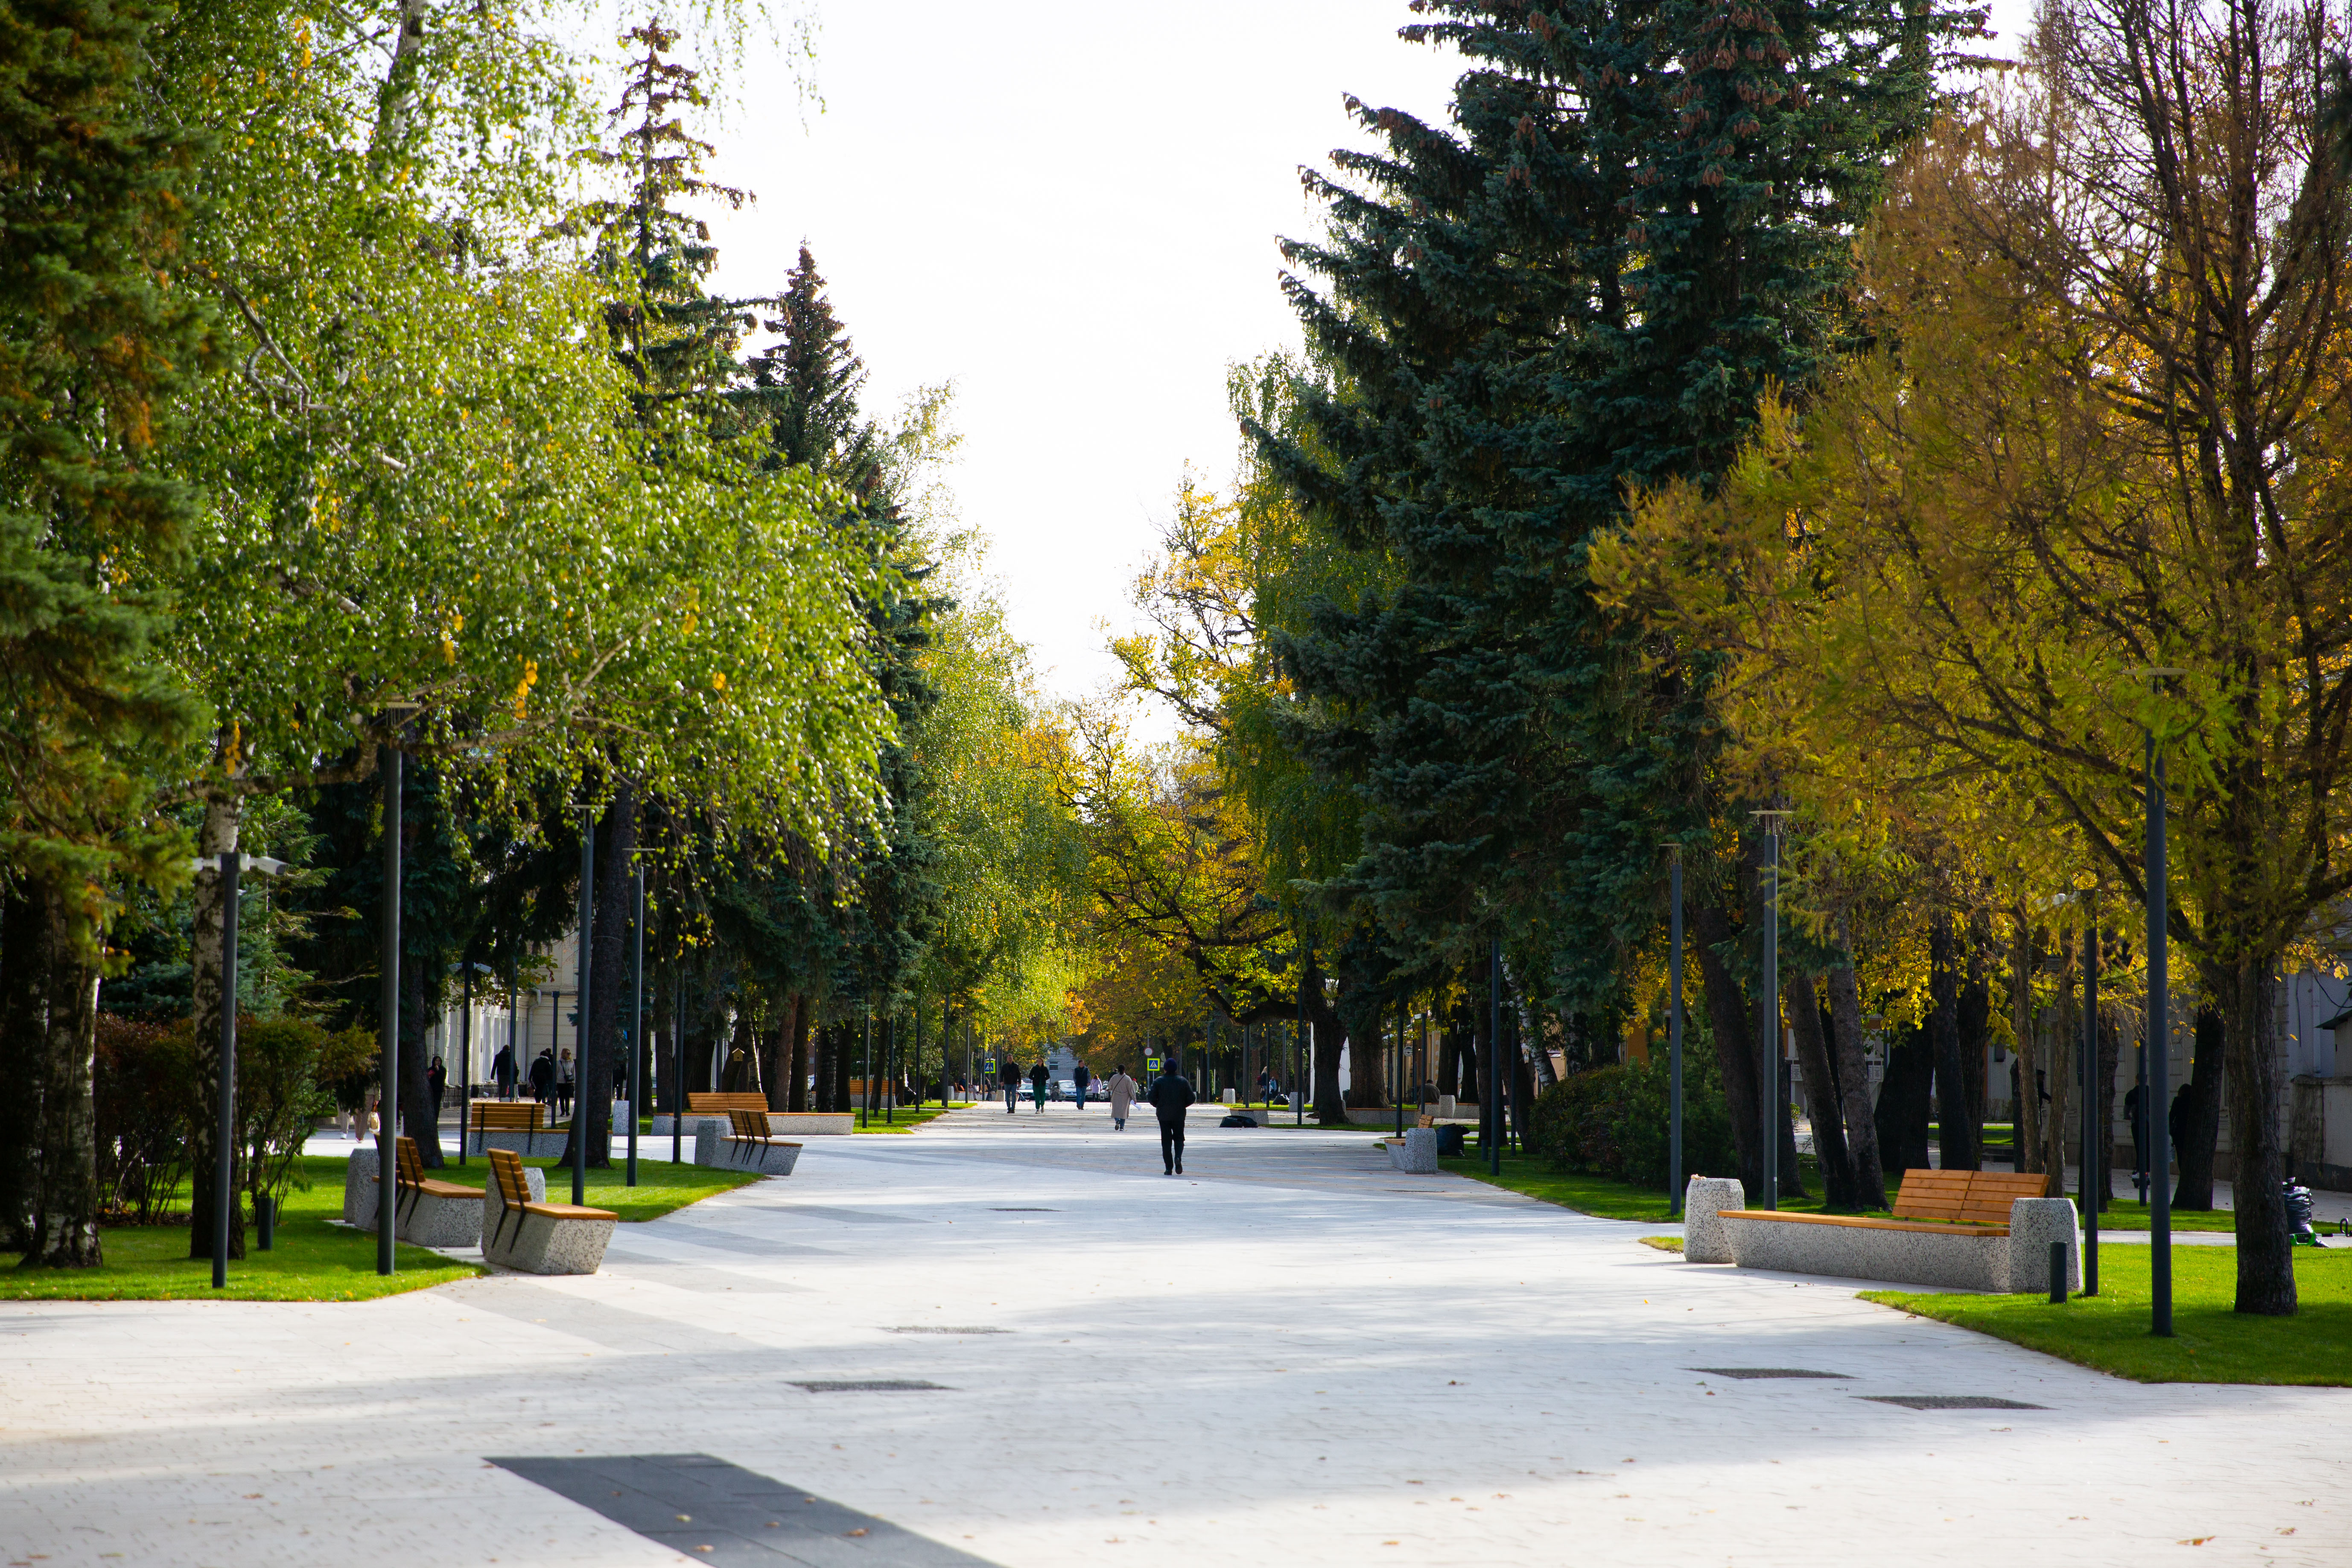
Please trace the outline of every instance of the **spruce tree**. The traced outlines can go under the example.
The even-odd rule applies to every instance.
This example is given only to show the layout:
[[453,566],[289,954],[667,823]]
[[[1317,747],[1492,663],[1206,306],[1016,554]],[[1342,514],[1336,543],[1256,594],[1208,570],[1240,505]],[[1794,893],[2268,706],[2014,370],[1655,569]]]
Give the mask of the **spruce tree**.
[[181,842],[146,826],[152,768],[192,731],[195,706],[151,650],[166,606],[125,589],[130,566],[174,559],[194,497],[161,472],[156,451],[173,402],[209,354],[207,319],[173,279],[194,142],[156,116],[147,38],[168,10],[134,0],[15,0],[0,9],[0,1066],[12,1088],[0,1133],[0,1234],[36,1264],[99,1264],[91,1091],[99,965],[110,883],[127,876],[156,876]]
[[[1650,669],[1643,645],[1593,605],[1583,566],[1589,540],[1618,521],[1628,485],[1712,480],[1737,448],[1768,384],[1801,387],[1848,340],[1854,236],[1895,154],[1927,122],[1937,50],[1979,14],[1880,0],[1818,5],[1685,0],[1602,8],[1519,0],[1418,0],[1407,39],[1454,47],[1467,60],[1445,128],[1350,101],[1381,151],[1334,153],[1339,178],[1308,178],[1328,206],[1328,237],[1284,247],[1326,290],[1293,276],[1285,285],[1333,382],[1300,388],[1301,436],[1252,427],[1266,458],[1328,528],[1397,567],[1401,585],[1321,611],[1277,649],[1299,692],[1291,729],[1314,764],[1364,801],[1364,852],[1331,892],[1367,901],[1406,953],[1472,954],[1497,934],[1557,1005],[1605,1019],[1622,1004],[1616,975],[1655,923],[1662,841],[1718,847],[1693,895],[1719,914],[1742,903],[1735,841],[1707,768],[1714,747],[1704,668]],[[1743,1138],[1758,1086],[1745,1041],[1717,1026],[1717,1043]],[[1709,943],[1719,963],[1740,925],[1727,915]]]

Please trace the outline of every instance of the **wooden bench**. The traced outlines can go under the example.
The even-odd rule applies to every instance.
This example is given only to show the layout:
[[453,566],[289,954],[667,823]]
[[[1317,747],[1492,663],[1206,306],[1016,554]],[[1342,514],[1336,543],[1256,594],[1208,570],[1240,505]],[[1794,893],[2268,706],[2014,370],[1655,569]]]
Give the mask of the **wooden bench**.
[[764,1117],[770,1110],[765,1095],[759,1091],[688,1091],[688,1114],[723,1115],[737,1111],[754,1111]]
[[770,1133],[767,1110],[738,1109],[730,1111],[731,1131],[723,1142],[727,1163],[730,1167],[756,1171],[763,1174],[782,1176],[791,1174],[803,1146],[799,1142],[773,1135]]
[[536,1274],[595,1273],[617,1222],[616,1213],[587,1206],[532,1201],[521,1159],[510,1150],[489,1151],[490,1177],[485,1191],[484,1259],[501,1267]]
[[484,1152],[499,1147],[509,1147],[519,1136],[522,1153],[536,1153],[535,1140],[540,1135],[558,1136],[556,1130],[548,1123],[546,1105],[536,1101],[507,1101],[476,1100],[469,1103],[467,1134],[473,1142],[467,1152]]
[[2001,1291],[2047,1289],[2048,1244],[2064,1240],[2073,1255],[2075,1223],[2071,1201],[2044,1199],[2045,1177],[2033,1173],[1914,1170],[1906,1173],[1889,1217],[1793,1213],[1738,1208],[1717,1211],[1736,1263],[1742,1267]]

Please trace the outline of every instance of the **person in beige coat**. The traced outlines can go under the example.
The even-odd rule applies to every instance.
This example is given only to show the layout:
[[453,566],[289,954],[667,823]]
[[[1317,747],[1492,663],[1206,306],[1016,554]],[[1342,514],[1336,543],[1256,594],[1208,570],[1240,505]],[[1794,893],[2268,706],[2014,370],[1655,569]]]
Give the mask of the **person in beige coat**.
[[1122,1131],[1138,1088],[1136,1083],[1121,1064],[1104,1086],[1108,1097],[1115,1131]]

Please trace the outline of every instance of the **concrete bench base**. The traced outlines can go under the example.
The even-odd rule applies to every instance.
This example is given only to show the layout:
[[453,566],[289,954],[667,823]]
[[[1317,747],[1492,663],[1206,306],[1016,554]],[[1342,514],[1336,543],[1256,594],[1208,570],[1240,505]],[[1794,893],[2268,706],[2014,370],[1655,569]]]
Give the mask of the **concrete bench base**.
[[1436,1130],[1433,1128],[1409,1128],[1401,1140],[1393,1137],[1382,1141],[1390,1154],[1394,1169],[1405,1173],[1424,1174],[1439,1174],[1436,1147]]
[[[400,1215],[395,1233],[399,1239],[425,1247],[460,1248],[480,1246],[486,1203],[419,1194],[398,1205]],[[347,1224],[373,1231],[377,1220],[377,1151],[371,1147],[352,1151],[346,1173],[342,1216]],[[537,1167],[525,1169],[533,1201],[545,1201],[545,1173]]]
[[792,1173],[802,1148],[798,1143],[780,1141],[748,1146],[729,1136],[697,1139],[696,1163],[700,1166],[756,1173],[764,1175],[787,1176]]
[[568,1137],[564,1129],[558,1128],[532,1132],[498,1131],[467,1132],[466,1152],[469,1158],[480,1158],[489,1150],[505,1150],[530,1158],[552,1157],[562,1153]]
[[[482,1209],[482,1237],[484,1260],[498,1268],[542,1275],[596,1273],[616,1226],[616,1220],[554,1219],[524,1212],[519,1221],[505,1206],[495,1179],[488,1184]],[[544,1202],[544,1180],[532,1180],[532,1202]],[[535,1179],[542,1174],[533,1168],[526,1173]]]
[[1994,1292],[2042,1293],[2049,1289],[2048,1247],[2053,1240],[2066,1243],[2068,1289],[2080,1287],[2080,1261],[2074,1206],[2070,1199],[2017,1199],[2008,1234],[1813,1223],[1801,1218],[1762,1219],[1730,1214],[1718,1216],[1738,1267]]
[[[770,1112],[769,1124],[772,1135],[792,1138],[851,1134],[855,1131],[856,1112]],[[689,1113],[685,1118],[685,1136],[691,1139],[703,1125],[714,1125],[722,1136],[731,1130],[730,1120],[726,1115],[705,1115]],[[651,1118],[652,1132],[648,1136],[666,1138],[672,1136],[672,1115],[659,1112]]]

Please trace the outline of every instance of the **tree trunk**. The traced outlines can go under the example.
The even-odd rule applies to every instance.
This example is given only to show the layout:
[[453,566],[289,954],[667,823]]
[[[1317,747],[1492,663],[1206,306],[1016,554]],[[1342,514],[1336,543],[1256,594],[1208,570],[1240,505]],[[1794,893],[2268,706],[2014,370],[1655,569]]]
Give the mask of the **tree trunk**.
[[1799,1068],[1804,1080],[1805,1102],[1812,1124],[1816,1157],[1821,1163],[1827,1204],[1832,1208],[1850,1209],[1860,1205],[1843,1131],[1836,1081],[1822,1031],[1820,1003],[1813,977],[1790,973],[1783,984],[1783,1000],[1794,1034]]
[[2220,1016],[2228,1072],[2228,1098],[2234,1162],[2233,1186],[2237,1262],[2235,1310],[2250,1314],[2291,1316],[2298,1306],[2292,1243],[2281,1188],[2285,1167],[2277,1112],[2280,1088],[2277,1058],[2273,1048],[2274,953],[2249,952],[2233,962],[2217,959],[2200,967]]
[[1969,1146],[1980,1170],[1983,1162],[1987,1094],[1987,1075],[1991,1037],[1990,963],[1991,939],[1989,922],[1979,910],[1970,915],[1966,932],[1965,975],[1958,991],[1957,1013],[1958,1036]]
[[0,1093],[0,1248],[22,1254],[32,1247],[32,1216],[37,1185],[37,1152],[40,1143],[40,1102],[45,1076],[47,966],[44,906],[33,889],[19,880],[0,890],[0,1084],[17,1086],[13,1091]]
[[775,1020],[773,1029],[756,1031],[761,1057],[761,1084],[770,1111],[789,1110],[792,1065],[792,997],[786,994],[781,1016]]
[[1905,1173],[1929,1166],[1930,1089],[1934,1074],[1933,1052],[1924,1029],[1909,1028],[1889,1037],[1886,1046],[1887,1061],[1875,1111],[1875,1126],[1885,1179],[1897,1188]]
[[1856,1205],[1873,1210],[1887,1208],[1885,1174],[1868,1084],[1868,1072],[1857,976],[1850,963],[1829,971],[1826,978],[1832,1022],[1832,1036]]
[[2079,1115],[2071,1103],[2076,1072],[2081,1022],[2078,1008],[2081,983],[2075,962],[2077,934],[2070,926],[2060,931],[2058,937],[2059,998],[2049,1030],[2040,1088],[2048,1097],[2043,1111],[2045,1196],[2067,1196],[2064,1182],[2065,1147]]
[[845,1021],[834,1026],[835,1045],[833,1065],[834,1079],[832,1109],[837,1112],[854,1110],[849,1086],[852,1074],[855,1040],[850,1025]]
[[1958,944],[1949,915],[1939,911],[1932,920],[1929,935],[1929,979],[1930,1008],[1927,1026],[1933,1057],[1938,1151],[1943,1169],[1975,1171],[1980,1167],[1969,1106],[1958,1006],[1960,983]]
[[2121,1033],[2109,1009],[2102,1007],[2097,1026],[2098,1049],[2096,1066],[2099,1079],[2095,1103],[2098,1134],[2097,1168],[2090,1189],[2099,1195],[2103,1209],[2115,1194],[2114,1134],[2117,1072],[2121,1053]]
[[2011,960],[2011,1020],[2018,1086],[2012,1107],[2017,1172],[2044,1172],[2041,1105],[2042,1054],[2032,1015],[2032,986],[2035,953],[2034,932],[2022,902],[2011,911],[2012,935]]
[[1697,957],[1719,1071],[1728,1110],[1741,1181],[1751,1202],[1761,1198],[1763,1156],[1757,1131],[1763,1101],[1759,1092],[1757,1056],[1750,1013],[1743,992],[1720,951],[1738,942],[1738,932],[1727,911],[1711,900],[1698,901],[1692,910],[1692,944]]
[[[222,1009],[226,994],[233,1005],[236,984],[223,978],[226,896],[217,870],[219,856],[238,850],[243,799],[206,799],[198,833],[198,856],[205,864],[194,879],[191,951],[194,1041],[192,1098],[186,1119],[190,1182],[190,1259],[210,1258],[213,1249],[217,1085],[219,1081]],[[243,1171],[232,1170],[228,1257],[239,1260],[245,1256],[242,1207],[234,1198],[245,1186]]]
[[813,1068],[811,1055],[811,1000],[805,993],[793,993],[791,998],[791,1048],[788,1069],[790,1081],[786,1110],[798,1112],[809,1110],[809,1083]]
[[2221,1114],[2221,1085],[2227,1066],[2221,1016],[2210,1004],[2200,1007],[2194,1016],[2191,1078],[2181,1092],[2181,1124],[2175,1152],[2179,1173],[2172,1207],[2206,1213],[2214,1209],[2214,1168]]
[[[404,952],[400,973],[399,1082],[400,1131],[414,1142],[421,1166],[434,1170],[445,1165],[438,1131],[438,1120],[432,1104],[427,1076],[429,1062],[425,1041],[436,1020],[434,1005],[440,994],[439,976],[427,973],[427,958]],[[411,862],[404,853],[404,868]]]
[[93,1268],[104,1261],[98,1226],[99,1194],[96,1177],[93,1086],[99,932],[83,929],[61,891],[51,888],[47,896],[46,944],[49,960],[42,1081],[39,1176],[34,1209],[32,1246],[24,1258],[25,1267]]
[[1323,975],[1310,951],[1299,972],[1298,1000],[1311,1028],[1312,1047],[1310,1109],[1318,1122],[1327,1125],[1345,1125],[1348,1121],[1343,1096],[1339,1081],[1339,1055],[1345,1043],[1344,1031],[1339,1014],[1327,1005],[1323,993]]

